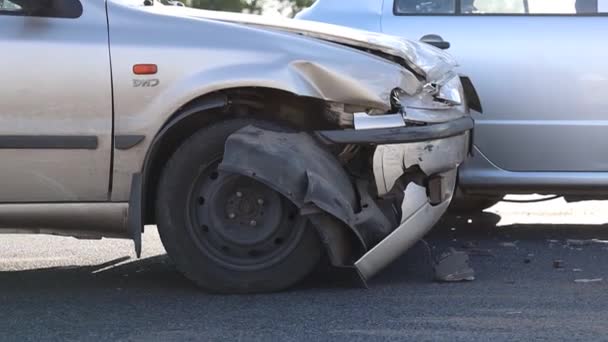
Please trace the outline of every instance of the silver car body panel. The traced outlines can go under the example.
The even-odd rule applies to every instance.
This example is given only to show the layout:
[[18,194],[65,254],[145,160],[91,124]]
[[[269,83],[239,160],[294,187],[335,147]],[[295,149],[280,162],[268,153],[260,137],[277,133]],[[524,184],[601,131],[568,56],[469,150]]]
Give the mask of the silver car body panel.
[[608,172],[515,172],[502,169],[490,161],[482,152],[475,148],[474,157],[467,159],[461,168],[459,174],[459,185],[467,189],[467,193],[491,195],[498,193],[511,193],[528,194],[532,193],[549,194],[558,193],[562,194],[583,196],[591,194],[598,198],[605,198],[608,193]]
[[[398,16],[393,13],[394,0],[361,0],[351,3],[338,0],[320,0],[310,9],[302,13],[299,18],[347,25],[357,28],[379,28],[379,32],[416,40],[428,34],[436,34],[452,44],[449,50],[462,66],[458,70],[472,79],[482,101],[484,114],[472,113],[476,123],[474,142],[480,152],[465,163],[460,174],[461,183],[468,189],[490,191],[493,187],[498,193],[519,192],[554,191],[560,193],[573,191],[578,186],[584,187],[589,194],[607,187],[608,160],[605,156],[605,148],[608,144],[608,96],[608,65],[605,61],[603,49],[597,42],[603,41],[608,34],[608,16],[486,16],[414,15]],[[594,189],[585,186],[594,178],[592,183],[602,186]],[[494,171],[490,172],[482,158],[492,164]],[[378,18],[378,6],[382,6],[382,16]]]
[[[255,16],[194,10],[175,6],[131,6],[129,2],[114,0],[90,0],[83,3],[83,16],[72,19],[59,19],[1,15],[0,26],[6,27],[0,40],[0,49],[12,52],[3,57],[12,67],[5,76],[10,81],[0,84],[0,120],[0,156],[6,161],[0,169],[0,181],[5,190],[0,195],[0,202],[13,202],[0,206],[0,228],[20,227],[27,232],[60,233],[67,229],[73,235],[89,237],[98,235],[124,237],[130,231],[138,242],[140,220],[128,212],[139,205],[137,181],[152,143],[168,122],[181,108],[202,96],[233,88],[263,87],[321,100],[336,107],[352,108],[376,115],[400,108],[394,101],[400,102],[405,112],[399,118],[392,115],[389,123],[359,115],[357,121],[364,128],[400,129],[380,132],[371,142],[380,144],[393,134],[408,132],[409,126],[430,128],[435,123],[443,123],[469,115],[460,80],[452,70],[456,64],[449,55],[432,47],[399,38],[329,25],[283,19],[272,20]],[[425,233],[444,212],[452,196],[456,171],[468,151],[470,125],[446,139],[380,147],[374,163],[381,195],[387,193],[398,176],[417,164],[427,177],[439,177],[442,202],[434,206],[426,192],[411,185],[405,190],[406,199],[400,228],[382,241],[357,263],[363,276],[369,277],[401,253]],[[135,75],[134,68],[136,64],[156,64],[157,72],[152,75]],[[12,147],[14,133],[27,142],[19,150]],[[74,148],[73,140],[82,138],[82,149]]]
[[111,76],[107,28],[104,0],[93,0],[84,3],[85,11],[79,19],[42,18],[0,15],[0,50],[2,54],[2,73],[0,87],[0,137],[15,136],[25,140],[42,135],[57,137],[79,135],[97,137],[98,145],[95,150],[79,149],[26,149],[0,148],[0,202],[108,201],[112,142],[112,115]]
[[[422,85],[413,73],[401,66],[381,58],[333,43],[308,38],[293,34],[195,17],[190,9],[160,6],[132,8],[109,1],[108,4],[114,91],[115,135],[144,135],[147,139],[130,150],[115,150],[112,201],[124,201],[128,199],[132,174],[141,171],[144,158],[153,138],[167,120],[185,104],[201,96],[219,90],[242,87],[262,87],[283,90],[294,94],[385,111],[389,108],[391,91],[399,86],[417,88]],[[134,64],[151,62],[158,64],[158,74],[144,79],[159,79],[159,85],[152,88],[134,87],[130,70]],[[205,34],[194,34],[185,32],[205,32]]]
[[92,202],[88,203],[34,203],[0,204],[0,233],[4,234],[17,233],[48,234],[57,235],[74,236],[85,239],[98,239],[104,237],[129,238],[127,225],[128,211],[128,203]]

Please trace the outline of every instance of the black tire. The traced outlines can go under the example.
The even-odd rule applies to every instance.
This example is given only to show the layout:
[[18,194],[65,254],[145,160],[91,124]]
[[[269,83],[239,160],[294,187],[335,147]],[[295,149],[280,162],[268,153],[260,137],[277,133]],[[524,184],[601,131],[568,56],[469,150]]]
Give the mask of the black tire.
[[217,167],[223,155],[225,141],[229,135],[256,121],[239,119],[220,122],[200,130],[181,145],[166,164],[160,180],[156,204],[157,222],[161,239],[168,254],[181,272],[205,290],[218,293],[250,293],[271,292],[285,289],[295,284],[313,271],[321,257],[321,244],[317,233],[305,217],[300,216],[295,206],[280,194],[248,177],[218,172]]
[[460,189],[457,189],[455,195],[449,208],[449,212],[453,214],[471,214],[480,213],[489,208],[493,206],[502,200],[503,196],[483,196],[467,195],[463,193]]

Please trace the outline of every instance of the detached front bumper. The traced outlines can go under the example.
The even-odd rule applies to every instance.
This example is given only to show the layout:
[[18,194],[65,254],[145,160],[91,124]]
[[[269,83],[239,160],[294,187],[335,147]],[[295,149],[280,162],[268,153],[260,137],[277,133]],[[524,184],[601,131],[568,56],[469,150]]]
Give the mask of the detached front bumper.
[[468,115],[448,122],[418,126],[411,126],[357,130],[323,131],[317,133],[319,137],[327,142],[343,144],[377,144],[374,160],[374,173],[378,194],[382,196],[394,191],[395,185],[400,179],[406,178],[406,183],[409,174],[418,181],[407,182],[403,191],[400,225],[355,262],[355,266],[362,277],[367,280],[394,260],[424,236],[436,223],[445,212],[450,204],[456,184],[457,168],[466,158],[470,149],[471,132],[475,122]]
[[[331,262],[337,266],[355,267],[363,279],[368,279],[405,251],[426,233],[444,213],[451,200],[455,185],[457,168],[468,153],[470,131],[474,124],[471,117],[460,117],[446,122],[422,125],[405,125],[400,127],[303,132],[272,130],[252,125],[235,132],[226,141],[224,157],[219,170],[243,175],[258,180],[286,197],[300,209],[301,215],[306,215],[317,229],[326,245]],[[370,145],[376,146],[373,164],[377,193],[380,197],[403,199],[400,209],[391,204],[389,213],[384,205],[395,203],[394,199],[379,200],[371,193],[364,179],[354,182],[338,158],[328,150],[327,145],[347,146],[351,144]],[[353,238],[358,240],[360,248],[355,246]]]

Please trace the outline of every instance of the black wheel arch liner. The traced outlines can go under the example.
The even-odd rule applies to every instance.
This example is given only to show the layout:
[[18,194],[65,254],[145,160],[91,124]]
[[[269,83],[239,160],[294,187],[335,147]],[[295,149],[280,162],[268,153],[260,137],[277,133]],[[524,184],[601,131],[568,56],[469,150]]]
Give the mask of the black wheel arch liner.
[[[230,102],[227,95],[218,93],[200,98],[186,105],[178,110],[162,127],[153,139],[147,152],[143,165],[141,175],[140,207],[141,217],[141,228],[143,231],[143,225],[153,219],[147,216],[151,213],[148,200],[153,199],[156,189],[153,185],[156,183],[158,175],[153,174],[163,165],[158,165],[159,161],[159,156],[164,155],[163,150],[167,145],[167,140],[172,140],[171,136],[173,132],[180,131],[179,128],[189,124],[191,119],[211,120],[212,118],[208,116],[198,114],[212,110],[219,110],[228,107]],[[192,125],[193,131],[196,125]]]
[[[322,239],[337,242],[336,233],[330,240],[329,232],[323,232],[326,225],[318,222],[330,222],[327,218],[319,218],[319,215],[330,215],[332,226],[345,225],[351,229],[365,252],[378,243],[395,228],[394,220],[388,218],[370,197],[365,182],[354,183],[335,156],[328,151],[320,142],[308,133],[278,131],[250,125],[232,134],[226,141],[224,157],[219,167],[220,171],[240,174],[260,181],[283,195],[296,205],[304,215],[311,215],[311,220],[321,231]],[[332,262],[341,264],[346,261],[346,256],[335,249],[329,249]],[[332,258],[332,254],[341,254],[341,257]],[[337,247],[330,242],[330,247]]]

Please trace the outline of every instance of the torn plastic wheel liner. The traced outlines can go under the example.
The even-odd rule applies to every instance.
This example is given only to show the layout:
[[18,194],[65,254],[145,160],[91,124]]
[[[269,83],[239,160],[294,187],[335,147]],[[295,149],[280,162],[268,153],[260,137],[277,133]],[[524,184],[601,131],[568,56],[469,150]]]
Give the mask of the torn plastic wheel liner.
[[[364,250],[368,250],[385,238],[394,228],[393,219],[389,219],[371,198],[362,185],[356,187],[352,184],[351,179],[336,158],[307,133],[297,132],[274,131],[254,126],[248,126],[231,135],[226,141],[224,156],[218,170],[240,174],[253,178],[265,184],[290,200],[305,214],[327,213],[349,227],[355,234]],[[314,219],[312,224],[324,221]]]

